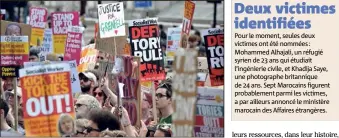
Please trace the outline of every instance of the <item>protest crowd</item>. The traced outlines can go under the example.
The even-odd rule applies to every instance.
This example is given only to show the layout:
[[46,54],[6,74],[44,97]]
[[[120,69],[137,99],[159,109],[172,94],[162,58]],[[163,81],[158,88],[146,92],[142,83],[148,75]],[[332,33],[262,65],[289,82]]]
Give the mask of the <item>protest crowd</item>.
[[[0,119],[1,127],[0,136],[48,136],[71,137],[171,137],[175,136],[212,137],[223,137],[224,108],[223,99],[223,56],[223,27],[200,30],[195,30],[192,24],[194,9],[194,3],[186,0],[183,26],[169,28],[166,33],[164,26],[158,23],[158,19],[153,17],[125,22],[122,3],[102,4],[98,6],[99,21],[96,25],[95,37],[86,43],[83,36],[86,26],[79,16],[79,12],[67,11],[59,11],[49,14],[48,9],[39,7],[31,7],[29,11],[30,20],[25,23],[6,20],[6,10],[1,10],[1,79]],[[190,24],[186,24],[185,20],[190,20]],[[177,52],[181,48],[183,53]],[[191,11],[191,15],[185,15]],[[181,126],[189,126],[187,129]]]

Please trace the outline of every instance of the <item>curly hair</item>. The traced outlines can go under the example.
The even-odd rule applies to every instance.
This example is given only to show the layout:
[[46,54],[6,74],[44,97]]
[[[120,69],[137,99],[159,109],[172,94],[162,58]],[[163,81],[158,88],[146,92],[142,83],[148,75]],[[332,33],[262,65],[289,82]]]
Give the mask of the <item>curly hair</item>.
[[120,130],[120,122],[117,117],[110,112],[105,110],[99,109],[91,109],[88,115],[88,119],[97,124],[99,130],[102,131],[107,130],[105,129],[112,130]]
[[127,137],[127,135],[125,131],[118,130],[110,131],[106,130],[102,132],[101,131],[100,137]]

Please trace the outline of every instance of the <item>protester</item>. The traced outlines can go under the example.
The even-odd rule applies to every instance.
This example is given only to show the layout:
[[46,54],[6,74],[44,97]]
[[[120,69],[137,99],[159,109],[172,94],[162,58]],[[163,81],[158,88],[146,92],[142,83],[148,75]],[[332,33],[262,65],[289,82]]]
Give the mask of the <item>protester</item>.
[[[9,90],[5,91],[5,98],[10,107],[14,107],[15,105],[14,92],[13,88],[12,90]],[[17,104],[18,108],[22,103],[22,97],[21,99],[22,95],[22,89],[20,87],[16,87],[18,106]]]
[[23,116],[23,111],[22,107],[19,107],[18,110],[18,132],[22,134],[22,135],[26,135],[25,134],[24,119],[23,118],[24,114]]
[[101,132],[107,129],[110,130],[120,130],[121,128],[119,119],[110,112],[105,110],[99,109],[92,109],[88,114],[88,120],[89,120],[84,132],[86,137],[96,137],[100,136],[100,132]]
[[172,133],[171,128],[171,124],[161,124],[159,125],[158,125],[157,129],[154,134],[154,137],[171,137]]
[[152,95],[149,93],[143,93],[143,97],[142,97],[143,99],[141,103],[142,106],[141,107],[142,121],[147,125],[154,119],[150,117],[152,116],[151,115],[149,110],[152,109]]
[[73,119],[71,115],[67,114],[61,114],[58,122],[58,131],[60,136],[65,137],[70,137],[75,131],[75,124]]
[[76,122],[76,133],[71,137],[84,137],[85,135],[85,133],[83,133],[88,123],[88,120],[86,119],[77,119]]
[[7,103],[1,98],[0,101],[0,109],[1,117],[0,115],[1,127],[1,131],[14,132],[16,131],[10,127],[7,123],[6,118],[9,113],[9,107]]
[[95,86],[97,86],[98,85],[97,78],[94,74],[94,73],[87,71],[79,73],[80,85],[81,86],[82,94],[91,94],[91,90],[93,90]]
[[13,79],[16,79],[13,77],[2,77],[3,83],[4,81],[3,86],[3,90],[6,91],[10,91],[14,89]]
[[30,48],[29,55],[29,61],[32,62],[36,62],[40,61],[39,55],[40,51],[40,49],[38,47],[34,46]]
[[172,102],[172,91],[171,80],[167,80],[159,84],[159,85],[156,91],[156,108],[158,108],[160,112],[160,118],[161,118],[159,122],[161,125],[162,123],[171,124],[172,122],[172,115],[173,111]]
[[77,119],[87,118],[86,116],[89,111],[96,108],[101,108],[100,104],[93,96],[89,95],[80,95],[77,100],[75,106],[75,108]]

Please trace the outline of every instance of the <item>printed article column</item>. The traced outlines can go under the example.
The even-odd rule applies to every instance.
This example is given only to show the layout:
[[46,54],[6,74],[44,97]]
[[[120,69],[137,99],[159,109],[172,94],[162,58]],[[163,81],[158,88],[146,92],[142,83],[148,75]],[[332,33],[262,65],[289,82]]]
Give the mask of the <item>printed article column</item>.
[[338,84],[338,64],[335,60],[339,58],[338,49],[338,37],[337,33],[339,21],[339,17],[336,13],[339,1],[324,1],[310,0],[302,2],[298,1],[277,0],[273,1],[261,1],[237,0],[232,3],[232,70],[232,120],[251,120],[280,121],[284,120],[295,121],[333,121],[339,119]]

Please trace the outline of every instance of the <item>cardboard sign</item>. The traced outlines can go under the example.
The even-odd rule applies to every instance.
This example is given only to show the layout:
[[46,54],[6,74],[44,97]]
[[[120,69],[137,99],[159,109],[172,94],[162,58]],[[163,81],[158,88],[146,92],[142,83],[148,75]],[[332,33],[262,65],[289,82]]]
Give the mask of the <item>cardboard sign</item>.
[[11,35],[20,36],[28,36],[28,42],[30,41],[31,35],[31,26],[27,24],[12,22],[1,20],[1,29],[0,29],[2,37],[3,36],[13,36]]
[[208,67],[207,58],[205,57],[198,57],[198,68],[197,73],[198,71],[197,76],[198,76],[197,81],[197,85],[200,86],[205,86],[205,83],[207,79],[208,73],[209,72]]
[[[113,70],[114,64],[114,62],[106,61],[97,61],[96,65],[98,65],[98,69],[97,69],[100,74],[100,78],[101,77],[105,75],[105,70],[107,75],[108,73],[109,75],[109,72]],[[107,70],[106,68],[107,66]]]
[[[79,74],[77,70],[76,61],[74,60],[70,61],[50,61],[51,64],[66,63],[68,63],[70,65],[71,71],[70,79],[71,81],[71,85],[72,91],[70,92],[74,93],[81,92],[80,82],[78,74]],[[43,62],[24,62],[24,68],[29,67],[37,66],[42,65],[45,63]]]
[[207,57],[209,69],[211,84],[211,86],[217,86],[224,85],[224,29],[220,28],[212,28],[210,29],[204,30],[202,31],[202,35],[206,44],[205,48],[207,53]]
[[[136,126],[140,126],[141,112],[141,97],[139,76],[140,72],[139,73],[140,58],[138,57],[124,56],[118,56],[116,60],[114,65],[113,70],[110,71],[110,80],[114,80],[109,83],[118,92],[119,92],[118,86],[119,82],[121,86],[123,86],[123,94],[118,96],[122,98],[122,103],[121,103],[123,106],[127,111],[129,115],[131,123],[131,125]],[[119,74],[117,75],[112,75],[114,74]]]
[[0,20],[5,20],[6,18],[6,10],[5,9],[1,9]]
[[123,2],[118,2],[120,3],[101,4],[98,5],[99,26],[100,38],[104,38],[120,36],[124,36],[126,35],[124,21],[124,9]]
[[94,49],[95,44],[93,44],[83,47],[82,48],[81,55],[79,63],[77,67],[78,72],[83,72],[87,70],[94,69],[94,68],[96,64],[98,52],[98,50]]
[[[104,51],[109,54],[113,56],[118,55],[125,55],[124,48],[127,42],[127,36],[121,36],[105,38],[99,38],[101,37],[100,33],[97,33],[96,36],[97,36],[95,42],[96,43],[95,47],[97,50]],[[128,32],[128,27],[125,27],[125,31]],[[116,48],[115,46],[116,43]],[[127,26],[126,24],[125,26]]]
[[166,56],[168,61],[173,61],[174,59],[175,52],[179,46],[180,45],[179,41],[180,43],[181,29],[182,28],[168,28],[167,41]]
[[[75,132],[75,123],[74,125],[75,113],[72,95],[71,91],[70,70],[69,64],[65,63],[55,64],[43,65],[31,67],[20,69],[20,76],[21,80],[20,82],[22,90],[22,95],[24,115],[23,114],[26,136],[52,136],[52,137],[65,135],[70,134]],[[72,122],[71,128],[71,132],[63,132],[65,133],[58,132],[58,127],[62,127],[63,123],[68,121]],[[63,116],[68,116],[70,120],[67,119]]]
[[32,29],[30,45],[37,46],[41,46],[41,44],[43,40],[44,34],[44,30],[46,26],[47,19],[47,15],[48,13],[46,8],[41,8],[31,7],[29,11],[29,25],[31,25]]
[[1,60],[0,67],[1,65],[1,77],[18,77],[19,75],[18,71],[19,71],[20,66],[29,59],[29,55],[28,36],[1,36],[1,46],[0,50]]
[[67,37],[67,39],[65,49],[64,61],[72,60],[76,60],[77,66],[79,63],[81,51],[82,40],[83,32],[85,28],[84,27],[74,26],[70,26],[68,30]]
[[172,79],[173,84],[172,85],[173,94],[172,96],[174,113],[172,115],[172,125],[173,137],[192,137],[193,132],[195,112],[196,92],[197,86],[196,88],[197,70],[197,50],[193,49],[187,49],[179,48],[176,53],[173,66],[173,73],[174,75]]
[[193,19],[194,12],[195,8],[195,3],[191,1],[185,1],[184,15],[183,19],[183,23],[180,42],[180,47],[185,48],[189,47],[188,46],[188,39],[191,28],[192,23]]
[[223,89],[204,87],[199,87],[197,92],[198,92],[196,107],[196,111],[194,132],[194,136],[197,137],[224,137],[224,102]]
[[40,61],[45,61],[47,54],[52,53],[53,53],[53,36],[52,29],[45,29],[44,34],[42,46],[40,49],[39,58],[40,56]]
[[140,67],[141,73],[141,81],[146,81],[161,80],[165,79],[165,72],[164,65],[163,52],[160,46],[159,30],[158,23],[158,19],[156,18],[146,18],[148,19],[130,20],[129,23],[130,45],[131,44],[132,55],[141,58],[141,63]]
[[53,30],[54,52],[54,53],[59,54],[64,54],[65,52],[65,46],[67,35],[69,25],[70,26],[79,26],[79,13],[77,12],[53,12],[55,13],[51,13],[51,25]]

